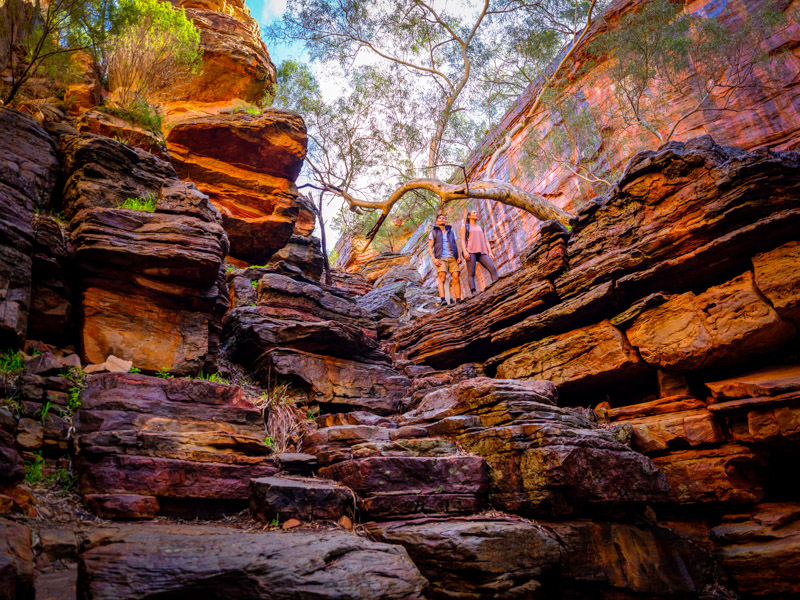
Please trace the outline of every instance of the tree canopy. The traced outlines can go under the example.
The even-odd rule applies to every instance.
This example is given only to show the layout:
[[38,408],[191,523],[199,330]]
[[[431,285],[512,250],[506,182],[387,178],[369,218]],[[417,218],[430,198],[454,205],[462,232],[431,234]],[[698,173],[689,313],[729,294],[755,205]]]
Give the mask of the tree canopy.
[[296,109],[308,119],[310,134],[309,164],[312,178],[320,189],[343,197],[357,217],[340,216],[339,225],[361,227],[370,238],[376,236],[391,211],[397,224],[434,211],[440,203],[465,198],[489,198],[527,210],[542,218],[569,222],[570,215],[540,197],[507,183],[494,180],[467,181],[461,165],[488,133],[497,131],[498,121],[525,87],[537,79],[543,89],[570,59],[571,49],[591,25],[603,3],[598,0],[489,0],[458,3],[458,7],[418,0],[374,2],[358,0],[290,0],[284,18],[266,32],[271,41],[302,41],[312,59],[343,81],[341,96],[330,102],[322,99],[309,71],[293,67],[279,71],[279,83],[293,90],[307,82],[308,103],[288,94],[275,100]]

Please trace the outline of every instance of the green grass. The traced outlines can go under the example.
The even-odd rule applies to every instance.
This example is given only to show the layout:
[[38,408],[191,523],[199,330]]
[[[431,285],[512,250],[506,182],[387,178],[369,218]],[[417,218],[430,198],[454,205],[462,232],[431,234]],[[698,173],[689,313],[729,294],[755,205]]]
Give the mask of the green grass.
[[134,366],[131,366],[129,370],[129,373],[134,374],[140,374],[142,370]]
[[25,481],[31,485],[44,486],[52,488],[57,488],[64,494],[68,493],[77,485],[77,475],[62,467],[56,468],[51,475],[45,475],[44,470],[46,464],[41,452],[42,451],[34,452],[34,461],[24,463],[25,471]]
[[170,370],[164,369],[160,369],[156,371],[156,376],[163,379],[172,379],[173,377],[169,371]]
[[25,474],[25,481],[28,483],[33,485],[41,483],[44,479],[44,468],[45,462],[40,450],[39,452],[34,452],[34,460],[31,462],[24,462]]
[[24,359],[20,353],[12,350],[9,350],[5,352],[0,352],[0,374],[18,375],[24,370]]
[[195,379],[213,382],[224,385],[230,385],[230,381],[220,376],[219,373],[208,374],[204,374],[202,369],[199,374],[193,378],[188,376],[187,375],[187,379]]
[[150,195],[132,198],[128,198],[122,202],[117,204],[117,208],[138,211],[148,212],[152,213],[155,212],[158,200],[153,194],[148,194]]

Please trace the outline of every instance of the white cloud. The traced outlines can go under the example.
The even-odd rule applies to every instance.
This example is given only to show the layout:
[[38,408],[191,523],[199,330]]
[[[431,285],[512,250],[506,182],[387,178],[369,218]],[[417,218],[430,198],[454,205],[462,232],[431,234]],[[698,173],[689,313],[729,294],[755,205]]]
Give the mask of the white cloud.
[[265,1],[261,16],[263,22],[269,22],[277,18],[281,17],[286,8],[286,0],[265,0]]

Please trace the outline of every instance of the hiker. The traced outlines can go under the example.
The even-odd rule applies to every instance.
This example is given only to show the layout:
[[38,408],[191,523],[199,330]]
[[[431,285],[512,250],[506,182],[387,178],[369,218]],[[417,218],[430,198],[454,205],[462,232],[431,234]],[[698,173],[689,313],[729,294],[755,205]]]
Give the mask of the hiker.
[[463,256],[467,264],[469,286],[472,294],[476,293],[475,275],[478,262],[489,272],[492,282],[498,279],[498,274],[494,264],[492,252],[483,229],[478,224],[478,210],[472,210],[466,215],[464,228],[461,233],[461,245],[463,252]]
[[437,270],[438,280],[438,289],[440,297],[440,305],[444,307],[447,303],[445,299],[445,284],[448,272],[451,276],[450,291],[451,300],[457,303],[461,300],[459,272],[461,262],[455,235],[443,214],[439,213],[436,219],[436,223],[429,236],[428,243],[428,250],[433,263]]

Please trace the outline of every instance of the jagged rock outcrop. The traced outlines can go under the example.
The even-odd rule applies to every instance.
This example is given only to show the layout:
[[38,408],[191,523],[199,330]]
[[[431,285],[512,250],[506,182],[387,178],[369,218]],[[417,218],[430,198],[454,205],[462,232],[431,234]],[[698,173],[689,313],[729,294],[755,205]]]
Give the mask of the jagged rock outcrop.
[[231,242],[231,255],[246,262],[263,265],[275,252],[286,245],[294,231],[300,214],[300,207],[294,182],[298,175],[305,156],[307,144],[305,125],[301,117],[293,112],[277,109],[266,109],[259,114],[239,113],[190,117],[173,121],[167,136],[167,143],[173,163],[181,178],[191,180],[207,195],[222,214],[224,227]]
[[[632,159],[614,189],[582,210],[568,241],[557,232],[541,238],[541,251],[531,253],[525,268],[497,282],[481,296],[440,315],[432,315],[394,333],[399,352],[418,362],[447,367],[497,353],[490,363],[502,377],[536,377],[582,388],[614,378],[625,379],[646,373],[646,363],[667,368],[700,368],[735,358],[740,362],[749,354],[778,347],[796,335],[790,311],[780,315],[752,288],[751,257],[790,241],[800,221],[798,202],[800,155],[793,152],[745,151],[718,146],[707,136],[684,143],[671,143],[656,152],[643,152]],[[696,362],[689,355],[681,365],[681,341],[670,342],[673,330],[680,339],[683,323],[667,324],[672,313],[682,319],[694,319],[693,334],[682,338],[703,356]],[[702,316],[702,306],[730,304],[709,317]],[[657,358],[672,342],[675,359]],[[775,273],[789,289],[794,275]],[[695,297],[686,288],[708,291]],[[460,329],[465,322],[471,324],[466,335]],[[749,316],[754,310],[763,316],[750,320]],[[515,344],[534,338],[526,345],[514,348]],[[565,349],[575,354],[564,360]]]
[[293,234],[285,246],[277,251],[272,257],[269,264],[276,264],[279,260],[298,268],[303,275],[315,281],[320,281],[324,268],[324,259],[321,250],[321,243],[319,239],[310,235],[305,236]]
[[48,209],[58,173],[58,161],[55,146],[45,130],[29,117],[15,110],[0,107],[0,128],[3,132],[0,144],[0,260],[0,346],[19,346],[25,339],[31,300],[31,288],[33,263],[31,257],[36,238],[33,223],[34,212]]

